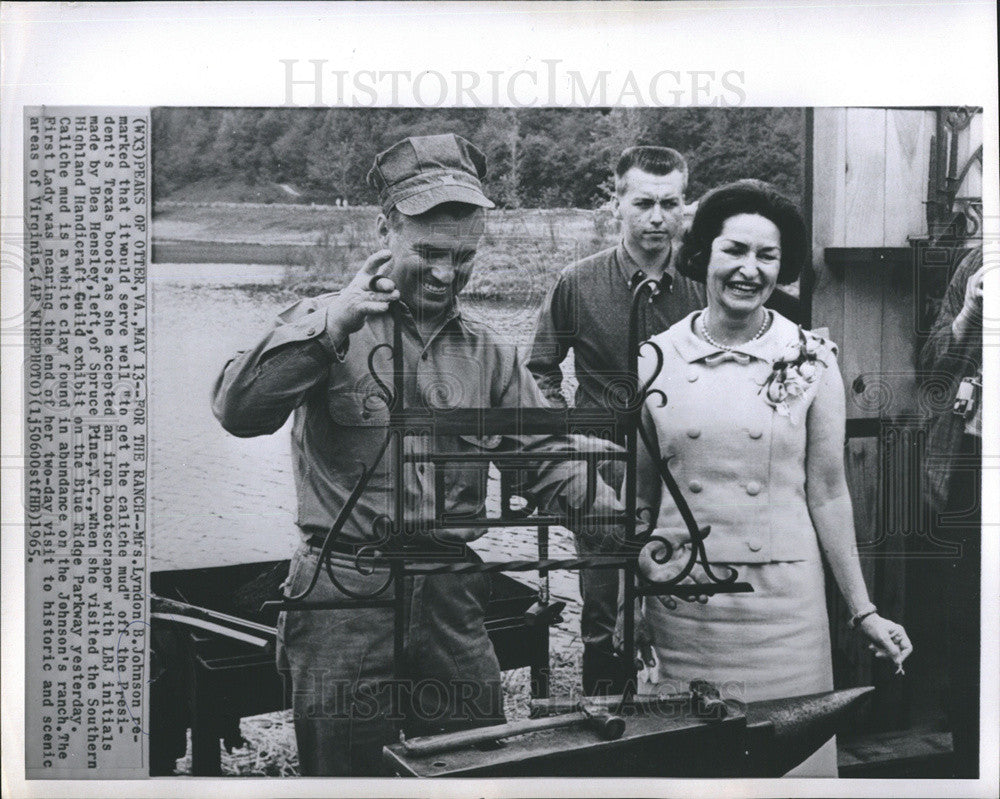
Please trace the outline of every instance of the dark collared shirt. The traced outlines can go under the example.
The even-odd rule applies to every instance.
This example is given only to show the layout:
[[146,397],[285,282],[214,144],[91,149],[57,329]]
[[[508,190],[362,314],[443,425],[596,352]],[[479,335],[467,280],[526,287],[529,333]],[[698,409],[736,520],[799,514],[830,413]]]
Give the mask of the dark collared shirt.
[[[528,364],[546,397],[554,404],[564,407],[567,403],[561,391],[563,375],[560,366],[571,347],[574,351],[574,362],[578,385],[575,400],[576,407],[608,407],[607,398],[627,386],[628,323],[634,277],[640,270],[623,245],[619,245],[565,267],[547,296],[537,318],[534,340]],[[677,250],[676,243],[661,281],[661,291],[648,302],[643,302],[639,309],[639,340],[643,341],[661,332],[691,312],[705,307],[705,286],[679,274],[674,267]]]
[[[245,437],[277,432],[293,411],[292,456],[298,503],[298,523],[305,537],[326,534],[357,481],[362,464],[370,468],[387,432],[388,409],[368,368],[369,353],[392,340],[392,320],[389,314],[369,316],[364,326],[350,337],[347,348],[338,349],[327,332],[323,297],[301,301],[281,314],[275,328],[252,349],[240,353],[224,367],[213,392],[213,411],[228,432]],[[409,313],[404,310],[403,341],[405,370],[404,401],[407,408],[548,407],[547,403],[513,347],[502,347],[486,326],[463,318],[456,310],[428,340],[423,340]],[[435,497],[434,468],[444,468],[445,513],[473,518],[483,516],[489,464],[476,462],[442,465],[406,463],[404,474],[404,509],[409,533],[433,518]],[[574,436],[492,437],[428,435],[404,438],[406,452],[496,450],[522,448],[529,452],[577,449],[606,449],[605,443]],[[393,515],[391,457],[387,450],[346,525],[340,540],[354,543],[378,541],[377,519]],[[558,511],[582,506],[586,482],[581,462],[555,462],[530,472],[531,494],[541,506]],[[393,365],[385,347],[372,358],[377,376],[387,386],[393,386]],[[449,538],[472,539],[485,530],[449,531]],[[608,488],[595,512],[608,511],[614,494]]]

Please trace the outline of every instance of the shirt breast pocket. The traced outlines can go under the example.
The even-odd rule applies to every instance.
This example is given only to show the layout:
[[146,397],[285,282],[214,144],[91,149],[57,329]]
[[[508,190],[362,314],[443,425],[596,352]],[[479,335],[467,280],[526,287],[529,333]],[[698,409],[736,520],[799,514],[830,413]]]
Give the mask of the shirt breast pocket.
[[382,390],[370,375],[366,375],[353,386],[343,386],[331,387],[327,393],[327,406],[329,414],[335,423],[343,427],[385,427],[389,421],[389,409]]

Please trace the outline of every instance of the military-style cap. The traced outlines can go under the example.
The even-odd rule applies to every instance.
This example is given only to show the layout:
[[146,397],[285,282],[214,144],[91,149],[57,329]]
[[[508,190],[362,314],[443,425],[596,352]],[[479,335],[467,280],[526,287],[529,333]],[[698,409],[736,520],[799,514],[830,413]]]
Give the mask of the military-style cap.
[[447,202],[462,202],[486,208],[496,207],[483,193],[481,181],[486,176],[486,157],[480,150],[461,136],[450,134],[409,137],[395,144],[377,155],[373,166],[367,176],[367,183],[377,191],[383,211],[388,212],[394,205],[403,215],[412,216],[423,213],[437,205]]

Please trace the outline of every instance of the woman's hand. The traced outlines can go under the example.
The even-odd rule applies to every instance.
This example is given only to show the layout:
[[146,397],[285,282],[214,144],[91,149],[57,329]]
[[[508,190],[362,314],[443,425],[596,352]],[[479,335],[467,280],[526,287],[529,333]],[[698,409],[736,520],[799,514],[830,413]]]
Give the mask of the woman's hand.
[[[658,528],[652,532],[653,540],[646,544],[640,552],[637,565],[640,573],[652,582],[668,582],[677,576],[685,566],[689,557],[690,536],[687,530]],[[670,551],[667,546],[663,540],[669,543]]]
[[876,657],[890,659],[897,665],[897,673],[903,674],[902,663],[914,650],[903,626],[882,617],[876,613],[866,617],[859,623],[858,630],[869,639],[869,649],[874,651]]

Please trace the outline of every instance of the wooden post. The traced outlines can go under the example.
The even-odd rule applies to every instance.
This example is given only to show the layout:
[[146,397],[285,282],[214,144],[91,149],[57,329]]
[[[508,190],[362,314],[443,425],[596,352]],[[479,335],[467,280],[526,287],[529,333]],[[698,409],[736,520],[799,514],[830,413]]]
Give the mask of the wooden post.
[[[908,255],[908,237],[925,234],[925,201],[934,112],[916,109],[845,108],[813,111],[813,261],[812,326],[826,327],[839,348],[839,363],[845,385],[848,421],[870,420],[866,430],[846,442],[845,461],[862,570],[873,600],[885,617],[904,618],[906,534],[899,521],[916,517],[909,506],[920,501],[911,489],[912,481],[898,479],[907,448],[897,435],[889,445],[880,432],[895,419],[916,413],[916,316],[914,259]],[[876,664],[862,641],[845,630],[847,612],[834,585],[828,591],[836,687],[876,684],[875,717],[887,728],[907,723],[906,698],[882,664]]]

